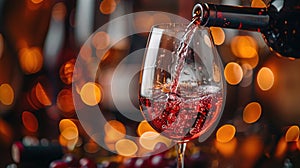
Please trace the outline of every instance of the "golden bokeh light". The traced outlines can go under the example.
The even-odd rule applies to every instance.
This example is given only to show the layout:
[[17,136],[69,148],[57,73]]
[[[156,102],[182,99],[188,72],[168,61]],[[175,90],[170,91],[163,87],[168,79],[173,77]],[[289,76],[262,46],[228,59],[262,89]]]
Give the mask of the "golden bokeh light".
[[117,4],[115,0],[103,0],[100,4],[99,9],[101,13],[106,14],[110,14],[114,12],[116,8]]
[[146,131],[148,132],[145,132],[140,136],[139,141],[140,145],[144,148],[148,150],[153,150],[156,144],[160,142],[166,144],[166,146],[168,146],[170,145],[172,141],[169,139],[163,136],[156,132],[150,131]]
[[88,82],[81,88],[80,93],[81,100],[87,105],[92,106],[93,106],[97,105],[101,100],[102,96],[100,84],[92,82]]
[[62,119],[59,123],[59,128],[60,132],[62,132],[67,128],[72,127],[73,128],[77,128],[76,124],[70,119]]
[[252,102],[248,104],[247,104],[243,111],[243,118],[244,122],[249,123],[253,123],[255,122],[260,118],[262,111],[261,105],[257,102]]
[[0,120],[0,142],[1,142],[7,145],[11,145],[14,135],[13,134],[13,130],[9,124],[4,120],[1,117]]
[[89,44],[88,42],[88,44],[84,44],[81,48],[79,54],[80,58],[81,58],[86,62],[90,62],[91,60],[92,52],[93,54],[92,48]]
[[29,48],[25,47],[26,48],[22,48],[19,52],[19,59],[20,65],[22,69],[25,74],[32,74],[37,72],[40,71],[43,65],[43,58],[41,49],[38,47],[33,47]]
[[235,153],[237,146],[238,143],[236,138],[233,138],[233,139],[226,143],[222,143],[216,140],[215,142],[215,146],[218,151],[221,154],[225,157],[229,157],[233,156],[234,152]]
[[105,137],[105,141],[107,144],[114,143],[121,139],[123,139],[126,135],[126,129],[123,123],[120,122],[116,120],[110,120],[104,125]]
[[267,7],[263,0],[252,0],[251,5],[251,7],[258,8],[266,8]]
[[225,34],[222,28],[218,27],[210,27],[210,29],[215,46],[216,45],[222,45],[224,43],[225,39]]
[[262,67],[259,71],[257,75],[257,83],[260,89],[264,91],[266,91],[272,88],[272,87],[274,83],[274,75],[271,69],[266,67]]
[[226,124],[224,125],[217,130],[216,135],[216,140],[221,143],[226,143],[230,141],[234,138],[236,131],[235,127],[233,125],[229,124]]
[[62,112],[69,113],[73,113],[75,108],[74,106],[73,99],[72,90],[70,89],[62,89],[59,93],[57,97],[57,106]]
[[52,18],[56,21],[63,21],[65,18],[67,10],[65,4],[63,2],[59,2],[57,3],[53,6],[52,13]]
[[285,141],[288,142],[298,141],[299,139],[299,126],[295,125],[291,126],[290,126],[287,131],[285,135]]
[[139,139],[139,142],[143,148],[150,150],[153,150],[157,142],[157,138],[159,137],[159,133],[150,131],[143,133]]
[[1,103],[5,105],[11,105],[13,102],[15,97],[14,92],[14,90],[10,84],[4,83],[5,84],[1,84],[0,87],[0,103]]
[[79,134],[78,131],[77,127],[68,127],[64,129],[61,133],[62,136],[67,140],[72,140],[77,138]]
[[243,58],[250,58],[257,57],[258,55],[257,50],[258,46],[254,38],[250,36],[236,36],[232,39],[231,44],[231,49],[233,53],[236,57]]
[[236,85],[240,83],[243,77],[243,71],[241,66],[237,63],[233,62],[229,62],[225,67],[224,71],[224,75],[227,82],[232,85]]
[[146,120],[144,120],[140,122],[138,126],[137,131],[138,136],[140,136],[144,133],[149,131],[156,132]]
[[92,44],[96,49],[100,50],[104,49],[108,47],[110,43],[110,37],[106,32],[100,31],[101,32],[96,32],[92,38]]
[[138,147],[136,143],[134,141],[127,139],[122,139],[118,141],[117,141],[115,145],[115,148],[118,154],[124,156],[134,156],[137,151],[138,151]]
[[60,67],[60,71],[59,72],[60,78],[62,81],[64,83],[68,85],[72,83],[75,64],[76,60],[74,59],[72,59],[66,62]]
[[31,0],[31,2],[35,4],[38,4],[44,1],[42,0]]
[[37,132],[39,126],[38,121],[34,114],[30,112],[26,111],[25,110],[22,114],[22,121],[24,126],[28,131],[33,132]]
[[36,97],[41,104],[45,106],[51,106],[52,104],[52,103],[47,93],[44,88],[41,84],[41,83],[38,82],[35,88]]

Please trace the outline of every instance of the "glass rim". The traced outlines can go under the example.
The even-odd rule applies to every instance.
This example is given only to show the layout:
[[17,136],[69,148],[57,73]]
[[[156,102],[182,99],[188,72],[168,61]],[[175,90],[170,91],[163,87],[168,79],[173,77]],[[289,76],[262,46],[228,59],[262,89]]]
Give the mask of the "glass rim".
[[[172,30],[185,31],[185,30],[190,23],[182,23],[170,22],[168,23],[161,23],[155,24],[151,27],[151,31],[155,30],[153,29],[168,30]],[[209,28],[207,27],[201,26],[197,26],[199,30],[209,30]]]

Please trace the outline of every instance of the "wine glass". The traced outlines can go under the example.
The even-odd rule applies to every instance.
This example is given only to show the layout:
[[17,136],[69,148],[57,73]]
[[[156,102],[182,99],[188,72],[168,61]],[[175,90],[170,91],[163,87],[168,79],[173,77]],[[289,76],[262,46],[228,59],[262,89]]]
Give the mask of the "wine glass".
[[225,100],[226,90],[223,74],[223,64],[213,43],[209,29],[192,23],[188,25],[182,24],[171,23],[169,24],[161,24],[153,26],[149,35],[140,76],[139,97],[140,109],[144,117],[155,130],[165,136],[175,141],[178,154],[178,160],[177,167],[184,168],[184,154],[187,142],[198,137],[200,141],[204,141],[211,133],[215,128],[218,123],[223,110]]

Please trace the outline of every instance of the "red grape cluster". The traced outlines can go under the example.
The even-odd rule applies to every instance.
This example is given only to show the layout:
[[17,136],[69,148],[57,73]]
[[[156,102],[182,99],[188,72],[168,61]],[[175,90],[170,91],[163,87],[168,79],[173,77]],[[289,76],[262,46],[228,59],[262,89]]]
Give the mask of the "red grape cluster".
[[91,159],[85,158],[80,158],[80,159],[73,154],[72,154],[68,153],[70,154],[66,154],[59,160],[55,160],[50,163],[49,168],[97,168],[97,164]]

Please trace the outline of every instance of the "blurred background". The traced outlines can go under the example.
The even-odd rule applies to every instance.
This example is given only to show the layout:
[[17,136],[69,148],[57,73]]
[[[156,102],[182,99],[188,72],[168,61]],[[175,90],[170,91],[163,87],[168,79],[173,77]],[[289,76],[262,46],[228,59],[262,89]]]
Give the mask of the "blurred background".
[[[205,1],[183,0],[166,0],[162,1],[140,0],[0,0],[0,167],[46,167],[37,164],[38,157],[22,157],[27,145],[39,147],[37,153],[45,150],[51,153],[51,148],[41,148],[53,144],[63,147],[63,154],[70,153],[77,158],[89,158],[94,162],[107,167],[127,167],[125,162],[138,153],[146,153],[153,150],[154,143],[163,143],[167,146],[171,144],[167,139],[159,138],[149,144],[147,137],[151,129],[138,113],[133,115],[141,117],[137,122],[129,119],[121,113],[133,113],[125,102],[131,102],[138,109],[137,93],[139,73],[131,77],[123,76],[117,80],[112,78],[114,71],[120,62],[129,54],[145,47],[148,33],[135,34],[124,39],[106,51],[112,37],[104,30],[93,35],[91,46],[80,48],[94,31],[114,18],[135,12],[148,11],[159,11],[171,13],[190,20],[193,5],[197,2],[258,7],[265,7],[268,1],[256,0],[209,0]],[[299,127],[300,121],[300,77],[300,61],[280,57],[269,49],[260,33],[210,27],[212,36],[224,64],[224,74],[227,84],[227,94],[226,105],[220,123],[209,139],[201,143],[196,140],[189,143],[187,154],[190,166],[201,165],[205,167],[300,167],[300,157]],[[98,145],[83,129],[76,114],[74,100],[81,102],[78,106],[99,106],[107,121],[96,136],[101,137],[105,147]],[[133,18],[133,23],[125,22],[116,27],[108,27],[108,31],[114,34],[126,33],[127,24],[132,24],[135,29],[150,29],[153,24],[173,21],[167,14],[140,14]],[[74,68],[78,56],[90,61],[97,57],[101,58],[96,81],[89,76],[79,76],[90,67]],[[125,107],[120,112],[112,98],[111,88],[112,82],[119,83],[117,87],[130,80],[129,96],[118,95],[116,101]],[[126,60],[125,72],[141,66],[143,53],[138,58]],[[172,167],[175,154],[173,148],[164,153],[165,162],[160,165],[171,162],[168,166]],[[138,142],[126,138],[127,134],[140,137]],[[130,167],[143,167],[135,160]],[[20,142],[26,147],[13,147],[16,142]],[[59,155],[52,156],[48,158],[59,159],[63,157]],[[77,92],[72,95],[72,84]],[[50,160],[45,159],[48,165]]]

